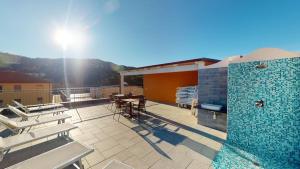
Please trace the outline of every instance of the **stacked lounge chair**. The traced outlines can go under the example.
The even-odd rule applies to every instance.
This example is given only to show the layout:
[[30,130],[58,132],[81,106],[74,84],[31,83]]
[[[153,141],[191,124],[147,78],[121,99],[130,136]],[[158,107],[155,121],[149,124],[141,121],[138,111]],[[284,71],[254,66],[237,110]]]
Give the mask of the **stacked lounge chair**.
[[29,113],[23,112],[15,107],[8,105],[8,107],[10,110],[11,111],[17,115],[21,117],[22,117],[22,121],[24,121],[28,120],[28,118],[32,117],[36,117],[37,120],[41,115],[46,115],[51,114],[56,115],[54,114],[58,115],[63,112],[68,110],[70,109],[64,108],[55,109],[51,110],[47,110],[38,112]]
[[22,104],[14,100],[13,99],[13,103],[18,107],[25,111],[27,113],[31,112],[40,111],[52,109],[58,109],[64,107],[62,104],[45,104],[35,105],[29,106],[25,106]]
[[[68,143],[51,150],[30,158],[8,167],[10,169],[44,169],[63,168],[73,164],[77,166],[77,168],[83,169],[84,167],[81,162],[81,159],[87,155],[93,152],[94,150],[83,145],[75,141],[73,141]],[[69,138],[69,131],[78,127],[74,125],[68,123],[64,123],[58,125],[37,130],[4,138],[0,138],[0,160],[1,162],[7,153],[13,148],[24,145],[31,142],[52,136],[57,135],[60,137],[64,137]]]
[[75,141],[70,143],[69,143],[51,150],[49,151],[16,164],[7,168],[8,169],[59,169],[64,168],[73,164],[74,166],[77,161],[79,163],[76,168],[78,168],[83,169],[84,167],[81,162],[81,159],[89,154],[93,152],[93,149],[88,148],[85,146]]
[[[80,159],[93,152],[94,150],[83,145],[77,142],[72,140],[69,136],[69,131],[78,127],[74,125],[69,123],[64,123],[66,119],[71,118],[71,116],[66,114],[61,114],[57,113],[57,109],[44,111],[33,113],[25,113],[13,106],[9,106],[10,110],[21,117],[22,117],[22,121],[14,121],[0,114],[0,123],[13,132],[13,135],[5,138],[0,137],[0,162],[2,161],[11,149],[20,146],[24,145],[31,142],[52,136],[57,135],[71,141],[63,145],[51,150],[30,158],[8,167],[10,169],[41,169],[64,168],[73,164],[78,168],[84,169]],[[38,130],[30,131],[31,127],[57,121],[58,121],[58,125],[53,126],[39,129]],[[41,115],[45,115],[48,114],[58,114],[54,116],[47,116],[39,118]],[[24,132],[28,127],[28,131],[26,133]]]
[[63,123],[55,126],[41,129],[29,132],[30,133],[25,133],[12,136],[4,138],[0,137],[0,160],[2,160],[4,155],[8,153],[12,148],[23,145],[27,143],[35,141],[41,139],[58,134],[61,136],[67,135],[68,137],[70,129],[71,130],[77,128],[75,125],[67,123]]
[[58,124],[63,123],[64,123],[65,119],[70,118],[72,117],[70,115],[62,114],[64,115],[59,115],[51,117],[45,117],[37,119],[31,119],[26,121],[22,121],[20,122],[14,121],[2,115],[0,115],[0,123],[4,125],[5,127],[13,132],[13,134],[20,134],[24,132],[26,128],[28,128],[28,132],[33,126],[35,126],[52,122],[58,121]]
[[176,93],[176,102],[178,105],[179,106],[183,106],[183,107],[188,105],[191,106],[192,104],[192,100],[196,98],[197,98],[197,86],[187,86],[185,87],[178,87]]

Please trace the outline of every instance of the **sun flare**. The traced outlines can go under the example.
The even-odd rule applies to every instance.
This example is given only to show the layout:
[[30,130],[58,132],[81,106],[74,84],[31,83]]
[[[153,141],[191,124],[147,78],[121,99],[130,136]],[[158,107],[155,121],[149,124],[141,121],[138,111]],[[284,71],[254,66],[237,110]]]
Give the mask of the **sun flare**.
[[86,39],[85,32],[83,31],[72,29],[61,28],[54,31],[54,39],[55,43],[59,45],[63,50],[66,50],[70,48],[80,49],[81,48],[85,45],[86,41]]

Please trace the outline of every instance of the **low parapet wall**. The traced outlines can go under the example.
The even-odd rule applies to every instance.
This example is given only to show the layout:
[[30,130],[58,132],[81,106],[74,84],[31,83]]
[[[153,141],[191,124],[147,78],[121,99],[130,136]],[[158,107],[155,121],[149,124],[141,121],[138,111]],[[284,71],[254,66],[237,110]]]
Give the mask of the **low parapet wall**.
[[[118,86],[107,86],[103,87],[100,87],[100,94],[101,98],[108,98],[109,96],[110,95],[120,93],[120,87]],[[143,95],[143,88],[140,86],[125,86],[124,89],[125,87],[125,92],[124,94],[132,93],[134,95]]]

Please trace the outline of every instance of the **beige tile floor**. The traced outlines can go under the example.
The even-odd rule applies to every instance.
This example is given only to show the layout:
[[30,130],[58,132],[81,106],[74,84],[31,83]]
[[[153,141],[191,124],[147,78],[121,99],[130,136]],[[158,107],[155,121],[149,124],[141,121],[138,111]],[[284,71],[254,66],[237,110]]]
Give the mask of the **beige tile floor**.
[[[190,115],[190,111],[172,106],[151,102],[147,103],[147,110],[152,115],[143,115],[139,121],[128,119],[121,117],[119,121],[113,119],[109,110],[106,105],[102,105],[92,106],[69,110],[67,113],[72,115],[72,119],[67,121],[73,123],[79,127],[71,131],[70,135],[75,140],[81,143],[89,146],[95,149],[93,153],[85,157],[82,161],[86,168],[97,169],[101,169],[114,159],[131,166],[136,169],[206,169],[211,168],[211,164],[212,160],[222,145],[226,137],[225,133],[202,126],[196,124],[196,118]],[[42,141],[38,141],[25,146],[28,146],[40,143]],[[49,137],[47,140],[53,139]],[[40,127],[47,127],[45,125]]]

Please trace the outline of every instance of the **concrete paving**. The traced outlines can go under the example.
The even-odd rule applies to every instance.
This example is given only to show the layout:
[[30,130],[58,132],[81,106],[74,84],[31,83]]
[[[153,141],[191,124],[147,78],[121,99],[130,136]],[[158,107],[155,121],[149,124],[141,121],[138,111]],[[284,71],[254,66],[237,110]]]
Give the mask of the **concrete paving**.
[[[95,149],[93,153],[87,156],[82,160],[85,168],[97,169],[101,169],[105,167],[114,160],[123,163],[136,169],[195,169],[207,169],[211,168],[211,163],[214,157],[226,139],[226,133],[211,129],[203,126],[197,125],[196,118],[191,115],[190,111],[172,106],[151,102],[147,102],[147,113],[142,114],[139,120],[121,117],[119,121],[113,119],[112,112],[107,105],[99,105],[86,107],[70,110],[66,113],[72,115],[72,119],[66,121],[76,124],[78,128],[71,131],[70,135],[72,139]],[[35,145],[48,140],[52,140],[56,137],[52,137],[29,144],[17,149],[12,150],[11,153]],[[50,125],[55,125],[55,123],[44,125],[38,127],[46,127]]]

